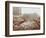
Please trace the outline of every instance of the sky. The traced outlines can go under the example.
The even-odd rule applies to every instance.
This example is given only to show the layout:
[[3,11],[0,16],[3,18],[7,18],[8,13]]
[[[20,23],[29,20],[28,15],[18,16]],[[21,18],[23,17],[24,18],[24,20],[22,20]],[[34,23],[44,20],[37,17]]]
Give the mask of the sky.
[[30,14],[35,13],[39,15],[40,15],[40,8],[30,7],[22,7],[22,12],[21,10],[22,14]]

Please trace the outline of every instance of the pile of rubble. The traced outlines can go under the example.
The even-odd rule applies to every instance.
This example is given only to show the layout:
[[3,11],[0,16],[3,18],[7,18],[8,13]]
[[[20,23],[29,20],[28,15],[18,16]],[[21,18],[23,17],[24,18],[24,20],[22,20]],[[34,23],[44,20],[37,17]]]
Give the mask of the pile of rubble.
[[40,29],[40,17],[37,17],[32,20],[33,21],[28,20],[28,18],[26,17],[19,17],[21,16],[15,17],[14,15],[13,20],[13,29],[14,31],[19,30],[35,30],[33,29],[37,30],[35,29]]

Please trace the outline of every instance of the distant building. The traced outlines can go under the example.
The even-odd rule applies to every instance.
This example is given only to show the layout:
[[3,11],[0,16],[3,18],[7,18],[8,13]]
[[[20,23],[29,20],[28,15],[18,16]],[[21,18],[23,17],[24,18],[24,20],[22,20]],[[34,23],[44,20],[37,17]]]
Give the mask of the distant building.
[[13,7],[13,15],[21,15],[21,8],[19,7]]

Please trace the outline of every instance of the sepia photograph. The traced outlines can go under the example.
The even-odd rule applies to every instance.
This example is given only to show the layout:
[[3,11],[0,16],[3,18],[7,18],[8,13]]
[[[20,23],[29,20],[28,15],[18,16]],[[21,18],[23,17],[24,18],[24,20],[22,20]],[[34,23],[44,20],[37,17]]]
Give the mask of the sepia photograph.
[[30,7],[13,7],[13,31],[26,30],[40,30],[40,8]]

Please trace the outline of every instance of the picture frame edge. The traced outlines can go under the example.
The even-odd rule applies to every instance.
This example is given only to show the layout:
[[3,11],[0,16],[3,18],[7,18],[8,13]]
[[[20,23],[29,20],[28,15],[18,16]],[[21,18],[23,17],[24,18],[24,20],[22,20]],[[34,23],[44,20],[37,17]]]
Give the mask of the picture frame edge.
[[[39,34],[26,34],[24,35],[23,33],[22,35],[9,35],[9,25],[7,25],[7,22],[9,24],[9,21],[7,21],[10,18],[7,15],[9,14],[9,10],[8,9],[9,9],[9,3],[20,3],[19,1],[5,1],[5,35],[6,37],[13,37],[13,36],[29,36],[30,35],[32,36],[32,35],[45,35],[45,3],[37,3],[37,4],[43,5],[44,7],[43,8],[44,8],[44,11],[43,11],[44,12],[43,14],[44,14],[44,18],[43,19],[44,19],[44,26],[43,29],[44,30],[43,33],[39,33]],[[29,3],[29,2],[23,2],[25,4],[25,3]],[[30,4],[34,4],[33,2],[32,3],[30,2]],[[22,2],[21,2],[22,3]],[[36,3],[35,4],[36,4]],[[7,5],[8,5],[8,6]],[[7,13],[8,13],[8,14]],[[8,18],[8,19],[7,18]],[[7,27],[8,26],[8,27]]]

